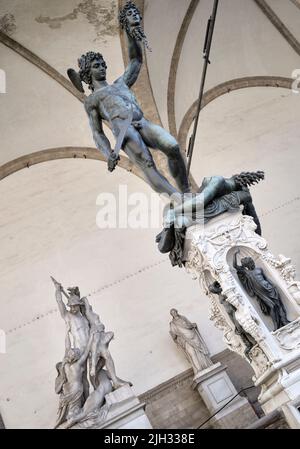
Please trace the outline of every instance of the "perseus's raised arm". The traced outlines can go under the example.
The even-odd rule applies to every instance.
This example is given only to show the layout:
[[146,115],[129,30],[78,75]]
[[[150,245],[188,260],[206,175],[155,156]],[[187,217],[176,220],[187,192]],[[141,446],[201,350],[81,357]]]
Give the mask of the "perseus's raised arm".
[[132,87],[137,80],[142,66],[143,60],[143,53],[142,46],[141,42],[134,39],[128,32],[126,33],[127,37],[128,47],[129,61],[128,65],[124,73],[123,78],[124,82],[126,83],[128,87]]

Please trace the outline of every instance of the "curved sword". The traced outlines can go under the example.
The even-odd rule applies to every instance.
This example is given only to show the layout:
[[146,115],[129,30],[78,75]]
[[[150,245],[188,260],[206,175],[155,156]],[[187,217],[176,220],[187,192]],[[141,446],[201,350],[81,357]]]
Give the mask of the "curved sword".
[[[114,171],[120,159],[119,157],[119,153],[122,147],[124,140],[126,134],[128,129],[132,122],[133,116],[133,109],[132,104],[127,118],[123,122],[120,128],[117,138],[114,150],[112,152],[113,157],[108,159],[108,168],[110,172]],[[113,128],[111,121],[110,122],[111,128]]]

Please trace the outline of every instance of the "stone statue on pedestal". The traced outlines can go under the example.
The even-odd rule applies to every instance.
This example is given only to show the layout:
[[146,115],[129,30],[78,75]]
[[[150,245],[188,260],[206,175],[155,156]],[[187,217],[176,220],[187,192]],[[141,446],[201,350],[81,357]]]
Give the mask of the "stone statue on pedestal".
[[250,334],[246,332],[236,318],[236,313],[237,309],[231,304],[227,301],[227,296],[223,294],[223,292],[219,282],[215,281],[214,283],[209,286],[209,291],[214,294],[218,295],[220,303],[222,304],[228,315],[228,316],[234,325],[236,334],[239,335],[246,347],[245,354],[247,356],[252,348],[256,345],[256,341]]
[[175,343],[183,350],[194,371],[195,375],[201,371],[212,366],[213,364],[210,358],[208,349],[203,339],[200,334],[196,323],[192,323],[185,317],[179,314],[176,309],[171,309],[170,313],[172,317],[172,321],[170,323],[170,334]]
[[[190,191],[185,163],[178,144],[174,137],[158,125],[152,123],[146,119],[134,95],[130,89],[137,81],[143,62],[143,52],[142,43],[146,41],[145,35],[141,27],[142,18],[138,9],[130,0],[120,13],[120,22],[127,35],[129,54],[129,63],[124,74],[110,85],[106,79],[106,73],[107,67],[103,57],[100,53],[88,52],[77,61],[80,69],[78,73],[72,69],[68,69],[68,76],[79,91],[84,92],[82,82],[86,83],[92,92],[85,100],[85,108],[88,115],[96,146],[103,154],[107,160],[109,171],[113,171],[118,163],[120,150],[123,149],[131,161],[141,169],[147,181],[156,192],[171,195],[179,193],[157,169],[149,148],[161,150],[168,158],[170,173],[175,180],[179,191],[184,193]],[[107,121],[116,139],[116,148],[112,150],[110,143],[103,130],[102,121]]]
[[[89,420],[90,426],[98,424],[105,419],[108,410],[105,406],[105,395],[122,386],[132,384],[117,378],[115,370],[115,366],[108,347],[114,335],[112,332],[105,332],[105,327],[98,316],[93,310],[86,298],[80,298],[80,292],[78,287],[68,288],[69,296],[60,284],[52,277],[56,290],[56,300],[61,314],[66,324],[65,353],[64,360],[56,365],[58,375],[55,384],[55,390],[60,396],[57,424],[55,428],[69,428],[76,424]],[[61,298],[63,293],[68,301],[69,311]],[[91,384],[94,390],[89,393],[88,371]]]
[[275,330],[279,329],[289,323],[286,311],[277,288],[276,288],[266,276],[264,272],[261,268],[256,267],[254,260],[250,257],[246,257],[241,260],[241,265],[238,265],[237,258],[239,251],[237,251],[234,256],[233,266],[235,269],[242,284],[249,296],[257,299],[261,310],[265,315],[270,316],[274,324]]
[[[59,311],[66,324],[67,332],[71,338],[71,347],[80,354],[84,352],[87,346],[90,334],[88,321],[84,313],[83,304],[82,300],[80,298],[80,293],[78,287],[70,287],[68,290],[69,295],[64,291],[61,285],[52,277],[56,291],[56,300]],[[87,378],[87,370],[86,366],[83,375],[83,401],[89,396],[89,386]],[[67,299],[67,308],[62,298],[63,293]]]

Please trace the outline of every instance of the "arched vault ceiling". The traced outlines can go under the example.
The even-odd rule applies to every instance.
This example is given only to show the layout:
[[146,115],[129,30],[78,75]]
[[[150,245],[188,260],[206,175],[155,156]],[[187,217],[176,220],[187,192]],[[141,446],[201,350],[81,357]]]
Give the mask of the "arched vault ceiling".
[[[210,89],[231,79],[254,76],[278,76],[290,78],[293,70],[299,66],[299,56],[300,10],[295,1],[267,0],[231,0],[227,2],[219,2],[219,9],[216,24],[211,56],[212,63],[208,69],[206,90]],[[146,19],[146,30],[153,48],[153,62],[156,55],[169,64],[169,76],[176,76],[174,95],[175,112],[174,117],[170,116],[173,108],[169,108],[169,117],[165,90],[167,85],[167,69],[159,70],[160,65],[151,64],[149,69],[151,81],[161,116],[165,126],[173,121],[173,130],[180,127],[184,115],[198,96],[201,72],[203,64],[202,51],[206,28],[207,20],[212,10],[212,2],[208,0],[200,0],[198,6],[191,11],[192,15],[189,19],[190,23],[187,30],[180,36],[184,22],[188,18],[183,14],[193,2],[183,0],[178,10],[178,19],[173,21],[174,0],[165,0],[160,8],[161,1],[156,0],[147,2],[149,15]],[[178,47],[178,37],[182,40],[179,46],[180,54],[174,52],[175,42]],[[172,35],[173,46],[167,47],[165,42]],[[267,14],[258,6],[267,5]],[[279,29],[281,25],[285,27],[287,34]],[[174,65],[174,58],[178,60],[178,66]],[[177,26],[176,40],[173,32]],[[161,7],[163,13],[159,15]]]
[[[211,64],[208,69],[206,90],[231,79],[249,76],[281,76],[290,78],[293,70],[299,66],[299,56],[263,13],[254,1],[244,0],[232,0],[228,2],[221,2],[216,23],[211,55]],[[202,19],[210,16],[211,10],[211,2],[202,0],[196,10],[188,33],[186,37],[178,70],[175,96],[176,110],[176,122],[178,127],[186,111],[197,97],[199,91],[200,75],[202,70],[203,60],[201,55],[207,21]],[[299,11],[295,8],[296,12],[300,17]]]
[[300,42],[300,4],[299,0],[294,0],[296,1],[291,0],[287,1],[277,0],[267,0],[267,4],[271,7],[274,12],[281,20],[296,39]]
[[[210,176],[214,174],[221,174],[228,176],[242,171],[265,170],[267,179],[252,190],[259,215],[266,216],[273,210],[281,209],[281,219],[284,224],[287,218],[284,212],[284,207],[291,202],[300,198],[299,163],[299,147],[300,135],[298,115],[294,112],[299,110],[299,97],[286,89],[278,88],[252,87],[254,88],[237,90],[222,96],[207,105],[203,111],[195,148],[193,168],[196,179],[200,180],[205,176]],[[279,244],[273,240],[273,231],[263,233],[276,247],[274,251],[287,251],[283,248],[279,249]],[[295,214],[293,219],[298,222]],[[274,227],[278,226],[274,221]],[[300,267],[300,257],[298,261]]]
[[[66,70],[70,67],[76,67],[77,57],[88,50],[101,50],[109,65],[108,78],[111,82],[118,77],[124,70],[119,38],[118,15],[118,8],[125,2],[114,0],[84,0],[80,1],[68,0],[64,2],[53,1],[51,4],[38,2],[26,2],[15,1],[5,6],[0,6],[0,41],[18,54],[22,56],[72,93],[82,101],[82,96],[76,92],[65,77]],[[144,111],[147,117],[156,122],[161,123],[148,77],[147,58],[145,64],[136,89]],[[34,140],[34,145],[29,141],[26,149],[17,142],[17,149],[11,152],[9,148],[5,145],[8,151],[3,157],[9,160],[25,151],[29,154],[45,146],[45,142],[41,142],[38,136],[32,136]],[[155,153],[154,158],[161,171],[168,177],[168,172],[165,157],[159,153]],[[71,139],[76,138],[76,131],[69,141],[69,136],[57,127],[55,136],[64,134],[65,140],[60,142],[60,146],[76,145]],[[48,105],[49,115],[55,114],[55,101],[59,102],[59,96],[64,97],[57,90],[56,95],[52,95],[53,106]],[[40,96],[39,91],[45,90],[45,86],[40,86],[36,78],[34,88],[36,92],[36,98]],[[3,107],[3,112],[8,123],[8,129],[15,123]],[[16,69],[11,63],[8,67],[3,61],[8,78],[13,79],[8,72]],[[49,138],[49,134],[44,132],[44,138],[48,138],[47,147],[58,145]],[[138,5],[144,14],[144,0],[137,0]],[[89,140],[85,145],[90,145],[90,137],[84,132],[81,138]],[[127,62],[123,36],[121,32],[121,37],[123,45],[124,60]],[[22,72],[23,76],[33,70],[27,68]],[[32,108],[30,119],[32,120],[32,115],[40,109]],[[74,117],[68,117],[68,121],[72,124]],[[14,117],[20,119],[19,110]],[[38,115],[39,122],[44,114]],[[83,132],[80,128],[76,127],[78,131]],[[60,120],[62,126],[65,120]],[[19,62],[15,54],[14,59]],[[87,122],[86,117],[82,119]],[[79,141],[79,145],[84,143]]]
[[12,0],[0,3],[0,17],[8,14],[12,16],[10,20],[14,25],[11,29],[11,36],[17,41],[45,60],[63,75],[66,76],[66,70],[70,67],[77,67],[77,58],[88,50],[99,51],[106,57],[109,66],[108,77],[115,80],[123,69],[123,64],[119,42],[119,36],[117,22],[118,7],[117,0],[62,0],[43,1],[39,0]]
[[[2,165],[0,168],[0,180],[16,172],[25,168],[30,168],[34,165],[54,160],[63,159],[88,159],[100,161],[106,163],[105,159],[100,152],[93,148],[83,147],[62,147],[58,148],[52,148],[36,152],[22,156]],[[118,164],[118,168],[122,168],[129,172],[131,172],[143,179],[141,171],[133,165],[127,157],[121,156]]]
[[[211,12],[211,2],[207,0],[163,0],[136,0],[144,16],[146,31],[153,49],[152,53],[147,52],[143,71],[137,87],[138,96],[142,103],[148,117],[157,122],[162,118],[165,126],[170,122],[173,135],[197,97],[202,61],[200,55],[208,16]],[[96,49],[108,54],[109,74],[113,80],[123,71],[117,19],[118,10],[126,0],[71,0],[46,2],[23,0],[15,0],[0,6],[0,28],[33,52],[33,62],[42,67],[44,61],[49,64],[46,68],[57,72],[56,80],[65,85],[64,77],[67,68],[75,65],[76,58],[88,49]],[[213,46],[212,59],[213,63],[209,70],[206,89],[212,88],[236,75],[289,76],[298,63],[297,52],[300,14],[298,1],[291,0],[283,3],[278,0],[231,0],[230,4],[220,3]],[[7,72],[10,90],[3,101],[2,115],[5,126],[4,138],[5,146],[1,154],[4,162],[21,156],[24,151],[28,153],[51,147],[77,146],[90,146],[92,142],[85,115],[82,111],[79,118],[70,106],[72,101],[60,90],[43,77],[26,64],[21,71],[19,58],[10,54],[1,46],[2,64]],[[166,173],[166,162],[164,157],[156,152],[155,157],[161,169]],[[55,118],[55,134],[45,119],[45,113]],[[12,139],[14,128],[21,129],[23,125],[26,131],[19,134],[20,138]],[[123,57],[127,61],[123,37],[121,33]],[[12,99],[12,93],[19,98],[17,109]],[[49,100],[46,108],[42,96],[45,92]],[[280,23],[288,32],[280,34]],[[35,125],[36,133],[31,133],[31,124]],[[30,95],[30,109],[24,107],[28,102]],[[35,53],[42,61],[34,61]],[[14,43],[6,39],[9,46]],[[21,142],[26,141],[26,149]],[[275,53],[281,57],[274,58]],[[68,126],[64,126],[67,118]]]
[[[70,84],[65,78],[68,67],[77,67],[77,58],[84,52],[91,50],[102,51],[109,65],[108,78],[112,81],[124,71],[117,24],[117,1],[101,0],[88,0],[76,1],[72,0],[45,2],[38,1],[16,0],[0,4],[0,31],[7,33],[0,35],[0,41],[4,41],[7,46],[0,44],[1,68],[5,70],[7,78],[7,94],[1,96],[0,112],[2,144],[0,158],[0,163],[11,161],[15,158],[51,147],[80,146],[94,147],[94,145],[84,108],[69,92],[61,87],[59,83],[68,88]],[[111,133],[106,129],[109,138]]]
[[170,1],[152,0],[145,0],[145,30],[151,47],[153,51],[147,53],[148,64],[151,82],[156,101],[160,114],[163,125],[168,127],[168,118],[166,106],[168,91],[168,82],[173,52],[177,36],[183,20],[191,0],[174,0]]
[[7,93],[0,97],[1,144],[0,163],[5,163],[23,155],[52,147],[75,146],[94,146],[87,118],[82,103],[54,80],[32,64],[6,47],[0,45],[2,68],[6,71],[7,81]]
[[[256,77],[247,77],[230,80],[214,87],[211,89],[207,90],[203,96],[202,103],[202,110],[210,103],[219,97],[230,93],[235,90],[257,87],[279,87],[291,90],[290,89],[294,79],[289,78],[266,76],[258,76]],[[198,100],[196,100],[187,111],[181,123],[178,135],[178,140],[182,149],[186,150],[188,147],[188,142],[189,132],[197,111]]]

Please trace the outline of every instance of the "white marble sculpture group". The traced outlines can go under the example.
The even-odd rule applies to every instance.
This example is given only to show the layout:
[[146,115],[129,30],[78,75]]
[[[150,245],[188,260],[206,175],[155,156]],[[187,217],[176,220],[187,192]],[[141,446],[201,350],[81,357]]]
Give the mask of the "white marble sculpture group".
[[[91,428],[99,426],[104,421],[109,410],[108,406],[105,402],[105,396],[114,390],[126,385],[131,385],[116,376],[114,363],[109,350],[109,344],[115,335],[111,332],[105,332],[105,328],[99,317],[94,311],[86,298],[81,298],[78,287],[69,288],[67,294],[61,285],[52,277],[56,290],[56,299],[60,313],[66,324],[65,353],[63,360],[56,365],[57,375],[54,389],[59,396],[59,407],[56,428],[87,427]],[[67,300],[67,306],[63,300],[63,293]],[[90,383],[93,389],[90,393]]]

